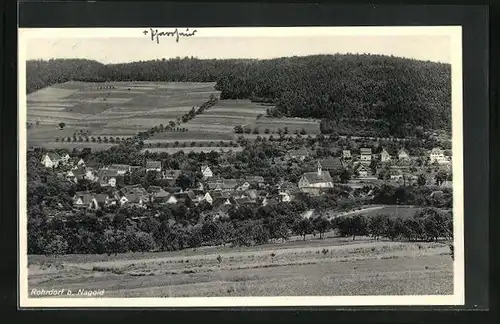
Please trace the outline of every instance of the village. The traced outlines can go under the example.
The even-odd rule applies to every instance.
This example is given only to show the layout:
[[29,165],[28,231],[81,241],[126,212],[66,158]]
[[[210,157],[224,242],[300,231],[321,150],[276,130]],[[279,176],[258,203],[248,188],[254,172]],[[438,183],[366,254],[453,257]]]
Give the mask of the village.
[[[405,148],[390,153],[384,148],[377,154],[373,153],[371,148],[360,148],[355,152],[343,149],[340,157],[313,158],[311,153],[308,149],[290,150],[280,163],[306,161],[313,171],[303,173],[298,182],[293,182],[283,179],[277,182],[259,175],[252,175],[235,179],[224,178],[213,172],[214,165],[202,164],[191,181],[183,185],[179,185],[180,178],[189,171],[165,168],[159,160],[147,160],[145,165],[114,164],[102,166],[90,166],[81,158],[71,156],[67,153],[61,155],[55,152],[46,152],[41,161],[44,167],[56,170],[59,177],[76,184],[89,183],[87,190],[76,192],[73,198],[73,206],[77,209],[97,210],[112,206],[134,206],[145,208],[154,204],[195,206],[203,203],[220,212],[226,212],[233,207],[245,206],[253,208],[293,201],[296,195],[320,196],[337,186],[347,186],[354,190],[367,188],[368,195],[372,188],[386,184],[397,186],[423,185],[452,188],[451,168],[452,164],[451,156],[447,156],[442,148],[436,147],[429,151],[426,156],[411,156]],[[134,184],[134,177],[129,176],[136,172],[148,174],[148,178],[160,180],[162,185],[149,185],[145,187],[138,181]]]

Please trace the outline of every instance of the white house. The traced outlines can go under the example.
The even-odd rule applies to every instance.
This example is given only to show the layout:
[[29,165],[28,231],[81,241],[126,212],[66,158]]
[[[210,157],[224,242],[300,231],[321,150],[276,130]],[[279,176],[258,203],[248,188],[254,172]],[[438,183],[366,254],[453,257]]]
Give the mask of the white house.
[[172,195],[167,199],[166,203],[171,204],[176,204],[178,200],[177,199],[175,196],[176,195]]
[[208,178],[213,177],[213,173],[209,166],[208,165],[205,165],[201,166],[201,173],[202,173],[204,178]]
[[399,150],[398,155],[398,159],[401,161],[408,160],[410,159],[410,155],[409,155],[408,151],[403,148]]
[[430,162],[431,164],[435,162],[439,163],[440,164],[449,163],[449,161],[444,154],[444,151],[440,148],[433,148],[430,153]]
[[360,159],[361,163],[368,164],[370,164],[372,159],[372,152],[371,148],[360,148]]
[[380,154],[380,158],[381,162],[389,162],[391,159],[391,155],[385,150],[387,149],[383,149],[381,153]]
[[41,162],[45,167],[49,168],[58,167],[61,162],[62,165],[62,157],[58,154],[54,152],[47,152],[42,158]]

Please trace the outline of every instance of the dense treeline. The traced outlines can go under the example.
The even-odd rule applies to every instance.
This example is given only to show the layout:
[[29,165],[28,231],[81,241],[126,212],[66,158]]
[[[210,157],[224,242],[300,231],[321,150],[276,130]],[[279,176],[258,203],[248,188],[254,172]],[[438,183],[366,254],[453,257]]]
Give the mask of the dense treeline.
[[343,55],[337,54],[282,58],[267,60],[201,60],[193,58],[145,61],[122,64],[105,65],[89,60],[72,60],[28,61],[27,66],[27,91],[31,92],[42,87],[71,79],[89,81],[165,81],[216,82],[216,89],[221,91],[221,99],[233,99],[244,98],[274,103],[278,106],[268,112],[272,115],[323,119],[322,132],[329,133],[351,127],[353,123],[375,130],[380,129],[375,135],[414,136],[417,128],[451,130],[451,70],[450,65],[376,55]]

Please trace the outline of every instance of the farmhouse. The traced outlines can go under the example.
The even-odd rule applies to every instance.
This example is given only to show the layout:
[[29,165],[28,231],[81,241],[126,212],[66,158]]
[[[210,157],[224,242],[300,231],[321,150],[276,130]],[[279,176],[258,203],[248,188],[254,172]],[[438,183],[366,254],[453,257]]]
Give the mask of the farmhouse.
[[342,171],[343,167],[340,159],[332,157],[333,158],[330,158],[318,160],[318,168],[319,168],[326,171],[334,173],[338,173]]
[[41,162],[45,167],[50,168],[58,167],[61,162],[62,165],[62,157],[58,154],[54,152],[47,152],[42,158]]
[[213,177],[213,173],[212,171],[208,165],[202,165],[201,168],[201,172],[204,178],[209,178]]
[[387,152],[388,151],[384,148],[380,154],[380,161],[384,163],[387,162],[391,161],[391,155]]
[[410,155],[409,155],[408,151],[403,148],[399,150],[398,155],[398,160],[403,161],[408,161],[410,159]]
[[161,172],[161,161],[146,160],[146,172],[153,171]]
[[371,148],[360,148],[360,159],[361,163],[368,164],[372,163],[371,162],[372,156],[372,152]]
[[310,172],[304,173],[299,181],[298,185],[299,189],[303,192],[314,194],[319,194],[320,190],[318,189],[327,188],[333,188],[333,184],[331,176],[328,171],[323,171],[319,165],[318,166],[317,172]]

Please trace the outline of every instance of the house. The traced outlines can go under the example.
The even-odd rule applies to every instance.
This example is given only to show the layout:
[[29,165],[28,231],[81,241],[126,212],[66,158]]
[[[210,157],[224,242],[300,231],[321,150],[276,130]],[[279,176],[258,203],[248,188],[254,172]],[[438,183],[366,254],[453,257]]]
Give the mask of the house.
[[41,162],[45,167],[49,168],[53,168],[58,167],[61,162],[62,165],[62,157],[58,154],[54,152],[47,152],[42,158]]
[[131,172],[131,167],[130,165],[122,164],[113,164],[108,168],[113,169],[114,169],[117,171],[117,175],[123,175],[128,172]]
[[161,167],[161,161],[147,160],[146,163],[146,172],[153,171],[161,172],[162,168]]
[[299,181],[298,186],[301,191],[315,194],[319,194],[320,188],[333,188],[333,182],[330,173],[327,171],[323,171],[318,164],[317,172],[305,172]]
[[357,169],[357,170],[359,177],[360,178],[367,177],[371,175],[371,171],[370,168],[365,165],[360,165]]
[[116,187],[116,178],[118,174],[117,170],[115,169],[100,169],[97,174],[97,178],[101,186],[107,186]]
[[172,195],[161,188],[159,188],[161,189],[152,193],[152,200],[155,202],[162,203],[166,203],[170,197]]
[[389,171],[390,177],[390,179],[394,181],[399,181],[403,179],[403,173],[400,171],[402,170],[392,169]]
[[265,182],[265,179],[261,176],[248,176],[244,179],[252,186],[260,188],[264,186]]
[[191,191],[185,191],[187,192],[182,192],[173,194],[172,196],[176,197],[175,198],[176,203],[186,204],[189,203],[195,203],[196,201],[196,195]]
[[408,161],[410,158],[410,156],[407,150],[403,148],[399,150],[398,155],[398,160],[403,161]]
[[213,199],[209,192],[206,192],[204,195],[202,200],[200,201],[205,201],[209,203],[210,204],[214,203],[213,202]]
[[61,155],[61,159],[60,163],[62,163],[64,165],[68,164],[70,162],[70,158],[69,154],[65,153],[66,154]]
[[345,160],[350,160],[352,158],[351,153],[351,151],[349,150],[343,150],[342,153],[342,158]]
[[433,148],[430,153],[430,163],[432,164],[436,162],[439,164],[444,164],[449,162],[445,155],[444,156],[444,151],[440,148]]
[[131,204],[133,204],[140,207],[146,207],[145,204],[151,200],[147,194],[143,194],[139,192],[128,192],[130,193],[126,193],[123,197],[125,197],[126,201],[126,203]]
[[235,198],[234,201],[237,206],[248,206],[246,207],[252,206],[256,204],[256,201],[254,200],[252,200],[247,197],[241,197],[239,198]]
[[236,189],[238,191],[245,191],[249,189],[250,189],[251,186],[249,182],[247,181],[245,181],[241,183]]
[[213,177],[213,173],[212,171],[208,165],[202,165],[201,168],[201,172],[204,178],[209,178]]
[[361,163],[366,164],[370,164],[371,162],[372,156],[372,152],[371,148],[360,148],[360,159]]
[[75,158],[71,158],[69,161],[69,164],[73,166],[73,169],[81,168],[85,168],[86,165],[84,160],[80,158],[76,157]]
[[318,167],[322,169],[323,170],[333,173],[338,173],[342,171],[343,167],[340,159],[338,158],[334,157],[330,158],[318,160]]
[[155,186],[151,185],[151,187],[150,185],[146,191],[150,194],[153,194],[159,192],[161,190],[163,190],[162,187],[158,186]]
[[161,178],[164,180],[175,181],[182,173],[182,171],[180,170],[162,170],[161,173]]
[[208,189],[211,190],[222,190],[222,187],[223,181],[219,179],[215,181],[208,182]]
[[77,208],[95,209],[99,208],[97,200],[95,198],[93,193],[86,191],[84,192],[76,192],[73,198],[73,206]]
[[296,150],[292,150],[288,151],[288,156],[293,159],[304,160],[308,155],[309,157],[310,153],[307,149],[303,148]]
[[115,200],[110,198],[107,194],[102,193],[100,194],[96,194],[94,197],[95,201],[96,200],[98,208],[99,208],[102,206],[108,206],[113,204],[117,204]]
[[222,182],[222,188],[220,188],[224,191],[235,190],[238,186],[238,180],[234,179],[223,179]]
[[95,181],[97,180],[97,176],[95,170],[92,168],[86,168],[85,172],[85,176],[84,178],[90,181]]
[[384,148],[380,154],[380,161],[384,163],[386,162],[390,162],[391,160],[391,155],[387,152],[388,151]]
[[69,170],[66,174],[66,179],[75,183],[85,178],[86,171],[82,168],[77,168],[79,169]]

